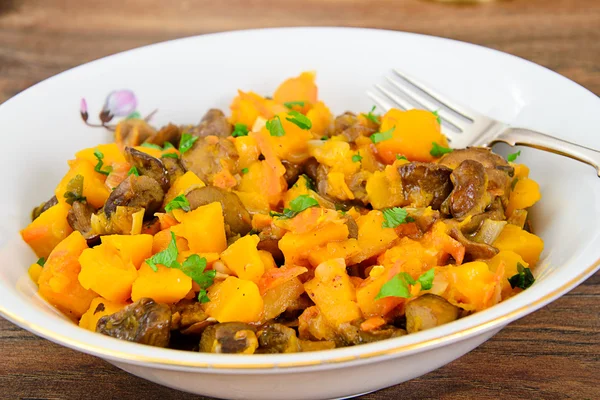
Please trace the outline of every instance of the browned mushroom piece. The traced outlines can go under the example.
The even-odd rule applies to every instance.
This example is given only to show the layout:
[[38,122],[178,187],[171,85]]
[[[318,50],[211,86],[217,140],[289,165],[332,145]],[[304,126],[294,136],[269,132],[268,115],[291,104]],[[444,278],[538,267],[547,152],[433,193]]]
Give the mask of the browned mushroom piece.
[[200,340],[200,351],[210,353],[221,353],[254,354],[259,345],[256,333],[256,328],[251,325],[239,322],[229,322],[225,323],[221,323],[209,326],[205,329]]
[[487,207],[491,205],[493,198],[491,194],[487,191],[488,179],[485,168],[481,163],[471,160],[465,160],[455,169],[451,173],[450,178],[454,187],[447,199],[444,205],[443,209],[456,218],[464,218],[470,215],[475,215],[483,213]]
[[317,178],[317,170],[320,164],[319,163],[316,159],[311,157],[303,163],[303,173],[307,175],[307,177],[309,177],[313,183],[316,182]]
[[334,122],[334,135],[344,135],[349,142],[353,142],[361,136],[369,136],[377,131],[377,126],[367,126],[360,123],[356,115],[351,112],[345,112],[345,113],[337,117]]
[[146,143],[155,144],[162,147],[165,147],[166,143],[170,143],[174,147],[178,147],[181,139],[182,130],[179,126],[169,123],[169,124],[161,128],[157,133],[146,140]]
[[180,158],[162,157],[161,161],[167,173],[169,184],[173,185],[176,180],[180,177],[185,174],[185,170],[179,159]]
[[259,348],[257,353],[294,353],[300,351],[300,345],[295,330],[281,324],[270,322],[260,327],[257,333],[259,344]]
[[148,298],[143,298],[113,314],[100,318],[97,324],[96,332],[119,339],[160,347],[166,347],[169,343],[171,319],[171,310],[169,306],[165,304],[157,303],[153,300]]
[[358,226],[356,222],[352,216],[348,215],[344,215],[344,220],[349,232],[348,237],[349,238],[358,239]]
[[238,234],[242,236],[246,235],[252,228],[250,215],[239,198],[236,194],[213,186],[205,186],[205,187],[194,189],[187,193],[186,196],[192,210],[204,205],[216,202],[220,202],[222,206],[225,223],[229,228],[228,236],[234,236]]
[[67,214],[67,220],[72,229],[80,232],[85,239],[91,239],[94,235],[92,231],[91,220],[93,213],[94,215],[95,209],[86,202],[74,201],[72,205]]
[[171,306],[172,316],[171,330],[178,330],[185,335],[193,335],[200,336],[205,329],[209,326],[216,323],[216,321],[209,318],[202,308],[202,304],[194,300],[184,299]]
[[232,127],[227,118],[221,110],[217,109],[209,109],[202,118],[198,126],[193,129],[191,133],[196,136],[202,137],[211,136],[217,136],[223,138],[230,136],[232,132]]
[[337,330],[339,337],[335,339],[337,343],[344,346],[361,344],[374,342],[386,339],[403,336],[407,334],[406,330],[390,325],[385,325],[373,331],[364,331],[360,329],[360,321],[352,321],[354,322],[340,324]]
[[115,132],[115,142],[121,149],[125,149],[127,147],[131,147],[138,146],[145,142],[150,138],[156,136],[156,130],[145,121],[142,119],[137,119],[125,119],[120,121]]
[[406,326],[408,333],[413,333],[439,326],[458,319],[460,309],[450,303],[442,297],[428,293],[408,302],[405,309],[406,317]]
[[55,195],[47,201],[34,208],[32,211],[31,216],[32,221],[39,217],[42,213],[51,207],[59,203]]
[[132,208],[144,208],[146,217],[153,216],[155,212],[159,210],[162,205],[165,193],[157,181],[147,176],[138,176],[131,174],[113,190],[105,203],[103,211],[107,218],[110,218],[118,206],[124,206]]
[[470,260],[485,259],[489,259],[496,255],[499,251],[498,249],[488,244],[484,243],[479,243],[472,240],[466,237],[457,226],[452,226],[449,232],[449,235],[460,243],[465,247],[465,258]]
[[447,167],[432,163],[412,162],[401,165],[398,169],[400,173],[404,195],[411,207],[419,208],[431,206],[432,209],[439,210],[444,201],[452,191],[452,183],[450,180],[451,169]]
[[297,180],[299,175],[302,173],[303,167],[301,164],[292,163],[286,160],[281,161],[285,169],[284,178],[290,188]]
[[212,184],[215,175],[221,172],[225,169],[231,172],[235,170],[237,161],[239,157],[234,144],[226,138],[210,136],[212,137],[200,137],[187,152],[181,155],[181,162],[186,171],[193,171],[205,184]]
[[164,192],[167,192],[170,186],[169,176],[167,171],[160,160],[146,153],[127,146],[125,150],[126,159],[131,165],[136,167],[140,175],[147,176],[153,179],[159,183]]

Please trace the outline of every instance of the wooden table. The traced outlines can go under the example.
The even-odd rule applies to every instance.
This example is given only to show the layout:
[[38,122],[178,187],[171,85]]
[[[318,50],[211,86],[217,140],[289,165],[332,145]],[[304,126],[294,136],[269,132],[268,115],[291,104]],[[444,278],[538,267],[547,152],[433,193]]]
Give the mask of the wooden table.
[[[515,0],[468,6],[460,6],[417,0],[307,0],[286,2],[274,0],[224,0],[204,1],[182,0],[110,0],[96,1],[74,0],[1,0],[0,5],[0,102],[45,78],[85,62],[120,51],[163,40],[209,32],[258,27],[320,25],[373,27],[438,35],[480,44],[520,56],[550,68],[600,94],[600,3],[596,0]],[[507,327],[494,338],[462,358],[421,378],[362,397],[369,400],[382,399],[526,399],[600,399],[600,386],[597,373],[600,369],[600,273],[551,305]],[[131,376],[96,358],[72,351],[39,338],[0,318],[0,398],[121,399],[172,399],[193,397]]]

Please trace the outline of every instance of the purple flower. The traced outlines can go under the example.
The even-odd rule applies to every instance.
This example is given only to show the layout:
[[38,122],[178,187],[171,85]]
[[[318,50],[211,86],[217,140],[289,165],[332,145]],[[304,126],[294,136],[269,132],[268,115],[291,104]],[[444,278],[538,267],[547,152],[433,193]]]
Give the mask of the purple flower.
[[88,112],[87,103],[85,99],[86,98],[82,98],[80,104],[80,114],[81,116],[85,123],[88,119]]
[[130,90],[116,90],[118,91],[113,91],[107,96],[101,113],[111,118],[115,116],[127,116],[136,110],[137,106],[137,100],[134,93]]

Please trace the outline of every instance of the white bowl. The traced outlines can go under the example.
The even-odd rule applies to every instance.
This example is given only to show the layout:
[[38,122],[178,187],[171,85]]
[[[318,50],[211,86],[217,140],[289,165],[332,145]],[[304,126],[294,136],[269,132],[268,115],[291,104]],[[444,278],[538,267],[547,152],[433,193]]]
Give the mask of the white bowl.
[[578,285],[598,268],[600,257],[600,186],[594,170],[569,159],[524,148],[520,160],[531,167],[531,176],[539,182],[544,197],[533,209],[534,229],[545,240],[545,250],[535,273],[538,281],[526,291],[490,309],[437,328],[399,338],[358,346],[311,353],[242,356],[195,353],[149,347],[121,341],[84,330],[69,322],[38,296],[25,270],[36,259],[17,232],[28,223],[31,208],[50,197],[57,182],[67,170],[66,162],[76,150],[109,140],[109,133],[84,126],[78,112],[81,97],[86,97],[93,117],[110,90],[128,87],[137,93],[142,113],[158,108],[154,123],[196,123],[208,107],[227,108],[238,87],[269,95],[279,82],[304,70],[316,70],[320,97],[337,113],[349,110],[369,110],[372,104],[363,93],[393,67],[406,71],[481,112],[513,124],[525,126],[592,147],[600,148],[600,99],[578,85],[538,65],[492,50],[439,38],[379,30],[329,28],[300,28],[243,31],[195,37],[144,47],[86,64],[40,83],[0,106],[0,128],[5,153],[0,160],[3,194],[0,212],[0,314],[14,323],[52,341],[104,359],[133,374],[181,390],[223,398],[256,399],[318,399],[356,395],[406,381],[444,365],[478,346],[512,321],[538,309]]

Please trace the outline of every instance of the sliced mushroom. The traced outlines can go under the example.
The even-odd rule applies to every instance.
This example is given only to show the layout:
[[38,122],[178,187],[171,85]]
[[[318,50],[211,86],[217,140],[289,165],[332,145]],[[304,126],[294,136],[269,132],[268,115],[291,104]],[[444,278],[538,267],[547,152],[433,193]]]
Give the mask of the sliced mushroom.
[[185,174],[185,170],[180,161],[179,158],[163,157],[161,161],[164,167],[167,172],[168,179],[170,185],[173,185],[176,180],[181,176]]
[[147,176],[138,176],[131,174],[111,193],[104,206],[104,213],[109,219],[116,210],[117,206],[124,206],[132,208],[144,208],[146,217],[153,216],[156,211],[160,209],[164,198],[164,192],[157,181]]
[[275,323],[267,323],[261,327],[257,333],[259,344],[259,353],[294,353],[300,351],[300,345],[295,330],[281,324]]
[[170,185],[168,172],[167,171],[160,160],[148,154],[130,147],[125,149],[126,159],[131,165],[135,166],[141,175],[150,177],[159,183],[164,192],[168,191]]
[[156,134],[151,137],[147,139],[146,143],[155,144],[159,146],[164,147],[166,143],[169,143],[175,147],[178,147],[181,137],[182,131],[180,127],[176,125],[170,123],[159,130]]
[[31,217],[32,221],[39,217],[42,213],[51,207],[59,203],[56,197],[57,196],[54,196],[48,200],[32,210],[32,212]]
[[211,353],[226,353],[249,354],[253,354],[259,345],[256,335],[256,329],[252,326],[244,323],[236,322],[229,322],[225,323],[221,323],[207,327],[202,335],[200,342],[200,351]]
[[336,329],[339,334],[339,338],[335,341],[345,346],[376,342],[382,340],[406,335],[406,330],[389,325],[385,325],[378,329],[371,331],[364,331],[360,329],[360,321],[354,321],[351,323],[343,323]]
[[232,132],[232,127],[227,118],[221,110],[217,109],[209,109],[201,120],[199,124],[192,132],[195,136],[203,137],[210,136],[217,136],[223,138],[230,136]]
[[229,228],[229,237],[238,234],[242,236],[247,234],[252,228],[250,215],[239,198],[236,194],[213,186],[205,186],[205,187],[194,189],[187,193],[186,196],[192,210],[204,205],[216,202],[220,202],[222,206],[225,223]]
[[488,179],[485,168],[481,163],[471,160],[464,160],[457,168],[453,170],[450,177],[454,187],[443,208],[445,212],[447,210],[454,218],[464,218],[468,216],[483,213],[487,207],[491,205],[493,198],[487,190],[488,183]]
[[91,220],[93,213],[94,215],[95,209],[86,202],[74,201],[71,208],[69,210],[67,216],[67,220],[72,229],[80,232],[85,239],[91,239],[94,235],[92,231]]
[[401,178],[404,195],[412,207],[418,208],[431,206],[432,209],[439,210],[441,205],[452,191],[452,185],[450,178],[452,170],[444,166],[432,163],[414,162],[404,164],[399,167],[399,171]]
[[153,300],[148,298],[143,298],[127,306],[116,313],[102,317],[98,320],[96,331],[102,334],[119,339],[160,347],[166,347],[169,343],[171,319],[171,310],[169,306],[165,304],[157,303]]
[[235,146],[230,140],[220,137],[200,137],[189,150],[184,153],[181,157],[181,161],[184,168],[188,171],[194,172],[201,180],[207,184],[212,184],[215,175],[221,172],[225,169],[231,172],[235,170],[236,164],[239,157]]
[[472,260],[483,259],[489,259],[496,255],[499,251],[498,249],[490,245],[483,243],[478,243],[471,240],[466,237],[457,226],[453,226],[449,231],[449,235],[460,243],[465,247],[465,254],[468,258]]
[[298,177],[302,172],[303,167],[299,164],[292,163],[286,160],[280,160],[285,168],[285,172],[284,176],[289,188],[297,181]]
[[345,112],[345,113],[337,117],[334,122],[334,135],[344,135],[349,142],[353,142],[361,136],[369,136],[377,131],[377,126],[367,126],[360,123],[356,115],[351,112]]
[[446,166],[451,169],[456,169],[463,161],[468,160],[476,161],[483,165],[484,168],[489,169],[495,169],[499,166],[501,169],[512,168],[504,158],[492,152],[490,148],[476,147],[472,147],[465,149],[457,149],[444,155],[438,160],[438,164]]
[[348,228],[349,234],[348,233],[348,238],[358,239],[358,226],[356,222],[353,217],[349,215],[345,215],[344,217],[345,223]]
[[427,293],[407,303],[405,311],[406,317],[406,325],[408,333],[413,333],[439,326],[458,319],[460,309],[453,305],[443,298],[439,296]]

